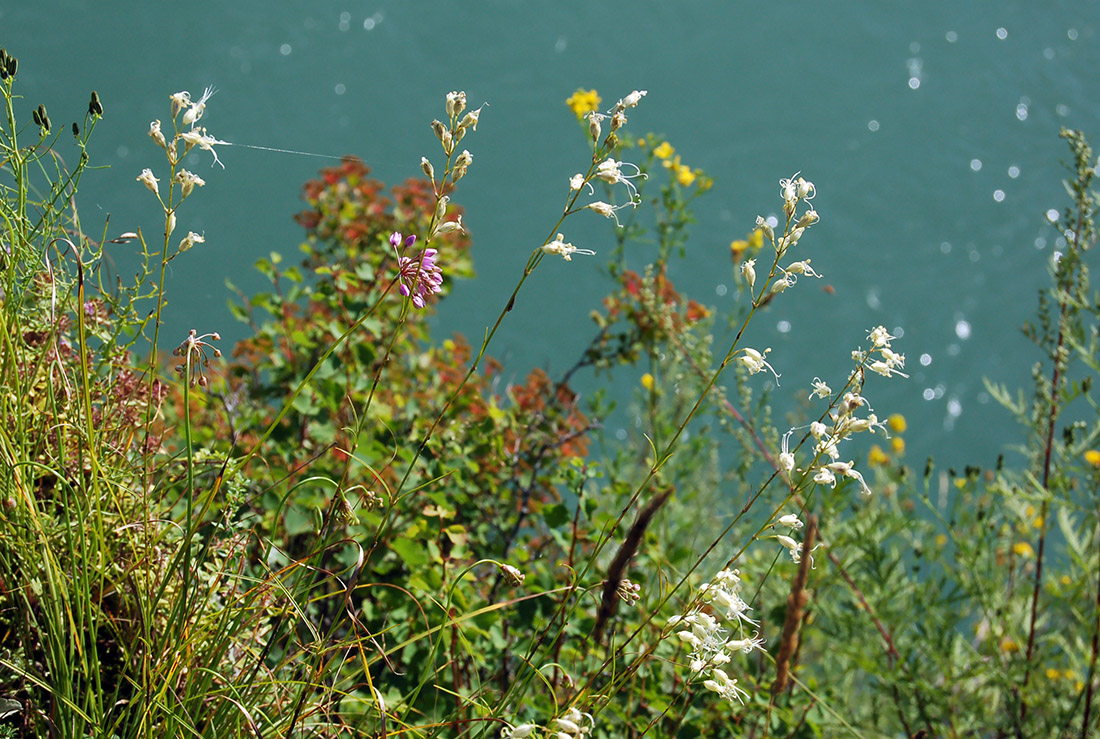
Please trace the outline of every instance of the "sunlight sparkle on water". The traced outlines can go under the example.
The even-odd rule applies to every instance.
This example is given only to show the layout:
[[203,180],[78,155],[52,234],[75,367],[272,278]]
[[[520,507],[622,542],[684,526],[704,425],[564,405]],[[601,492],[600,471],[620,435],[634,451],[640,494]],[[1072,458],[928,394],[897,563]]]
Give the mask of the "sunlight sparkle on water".
[[923,366],[928,366],[932,363],[932,359],[931,355],[927,353],[923,353],[919,358],[919,363]]
[[970,161],[970,167],[974,172],[980,171],[982,167],[982,163],[980,159],[975,158]]
[[955,333],[959,338],[964,340],[969,338],[971,334],[971,325],[965,320],[958,320],[955,326]]
[[996,29],[996,35],[998,39],[1002,40],[1006,39],[1008,35],[1008,31],[1003,27],[999,27],[1001,28]]

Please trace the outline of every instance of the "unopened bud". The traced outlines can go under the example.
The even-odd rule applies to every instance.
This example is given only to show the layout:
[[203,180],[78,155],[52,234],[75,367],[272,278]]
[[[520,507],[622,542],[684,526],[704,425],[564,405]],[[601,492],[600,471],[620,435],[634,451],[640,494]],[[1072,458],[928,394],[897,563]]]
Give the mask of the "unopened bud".
[[613,132],[608,135],[604,141],[603,146],[604,148],[609,150],[614,149],[618,146],[619,140],[616,134]]
[[8,76],[13,77],[16,75],[18,66],[18,61],[16,57],[9,55],[7,59],[6,67],[6,71]]
[[72,130],[74,137],[79,137],[80,133],[79,128],[76,122],[73,122],[72,126]]
[[426,157],[422,157],[421,162],[421,168],[425,175],[434,181],[434,169],[430,161]]
[[435,219],[437,223],[443,221],[449,201],[449,197],[445,195],[439,199],[436,206]]
[[456,182],[465,176],[467,170],[473,160],[472,154],[467,150],[463,150],[463,152],[456,158],[454,168],[452,172],[452,180]]
[[513,585],[519,585],[523,583],[525,576],[520,570],[510,565],[505,564],[501,564],[500,567],[506,579]]
[[102,116],[104,111],[97,92],[93,90],[91,93],[89,104],[89,114],[95,116]]
[[434,133],[441,142],[444,140],[444,136],[449,133],[447,127],[441,122],[437,120],[434,120],[430,123]]

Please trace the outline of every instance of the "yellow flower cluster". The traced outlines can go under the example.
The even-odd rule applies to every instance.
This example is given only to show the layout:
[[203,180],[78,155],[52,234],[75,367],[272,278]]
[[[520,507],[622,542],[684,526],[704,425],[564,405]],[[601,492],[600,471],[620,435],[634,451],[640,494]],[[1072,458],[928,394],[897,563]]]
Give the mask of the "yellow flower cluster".
[[[887,428],[899,436],[895,436],[890,439],[890,452],[901,457],[905,452],[905,440],[899,435],[906,431],[907,425],[905,417],[899,413],[894,413],[886,421]],[[873,466],[887,466],[891,461],[889,456],[879,445],[873,445],[868,454],[868,463]]]
[[701,169],[694,169],[682,163],[679,155],[675,155],[675,149],[669,142],[665,141],[653,148],[653,155],[662,161],[662,165],[671,171],[674,178],[681,186],[688,187],[696,183],[702,191],[711,188],[712,182]]
[[739,262],[747,252],[752,251],[754,252],[762,247],[764,240],[764,231],[758,228],[753,231],[744,239],[735,240],[731,242],[730,247],[732,257],[735,263]]
[[598,111],[602,99],[595,89],[585,90],[578,88],[565,102],[575,114],[579,120],[582,120],[587,113]]

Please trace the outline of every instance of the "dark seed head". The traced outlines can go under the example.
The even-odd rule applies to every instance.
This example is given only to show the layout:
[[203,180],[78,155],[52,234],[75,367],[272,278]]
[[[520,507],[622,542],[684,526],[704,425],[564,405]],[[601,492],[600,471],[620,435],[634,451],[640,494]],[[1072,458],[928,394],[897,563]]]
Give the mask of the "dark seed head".
[[79,137],[80,133],[78,125],[75,121],[72,124],[72,130],[74,137]]

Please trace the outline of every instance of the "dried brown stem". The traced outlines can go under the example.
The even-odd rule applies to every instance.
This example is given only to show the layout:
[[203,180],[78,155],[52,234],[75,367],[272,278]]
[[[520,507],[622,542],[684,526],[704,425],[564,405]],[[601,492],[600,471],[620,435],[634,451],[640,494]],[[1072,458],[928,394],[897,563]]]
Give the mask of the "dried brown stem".
[[811,565],[811,557],[809,553],[813,548],[817,530],[817,516],[810,516],[802,546],[803,554],[798,571],[792,582],[787,602],[787,610],[776,659],[777,675],[772,687],[773,698],[782,693],[789,686],[790,662],[798,647],[800,629],[809,597],[806,587]]

